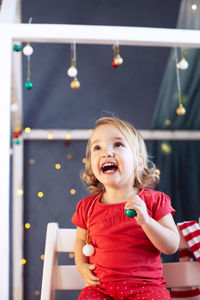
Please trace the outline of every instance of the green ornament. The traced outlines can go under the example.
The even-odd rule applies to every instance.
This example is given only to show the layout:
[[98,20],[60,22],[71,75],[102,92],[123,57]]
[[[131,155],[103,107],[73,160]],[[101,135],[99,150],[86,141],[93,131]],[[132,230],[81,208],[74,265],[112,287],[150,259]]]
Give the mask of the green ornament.
[[16,139],[15,144],[19,145],[21,143],[19,142],[21,141],[17,140]]
[[25,84],[25,88],[29,90],[32,89],[33,85],[33,83],[29,81],[28,80]]
[[125,209],[125,213],[127,217],[132,218],[136,216],[137,214],[135,210],[133,209]]
[[21,51],[21,45],[17,44],[14,44],[13,49],[13,50],[17,52]]

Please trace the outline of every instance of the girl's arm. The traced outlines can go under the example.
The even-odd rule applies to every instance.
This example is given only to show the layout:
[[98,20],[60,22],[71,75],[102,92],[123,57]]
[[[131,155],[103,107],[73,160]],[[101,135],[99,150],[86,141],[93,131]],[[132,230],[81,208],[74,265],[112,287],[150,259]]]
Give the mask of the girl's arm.
[[156,248],[160,251],[165,254],[171,254],[175,253],[178,249],[178,248],[180,241],[180,237],[172,216],[170,212],[159,220],[157,221],[156,222],[153,218],[149,217],[148,222],[145,223],[141,225],[141,226],[148,237]]
[[140,197],[136,195],[135,197],[129,199],[125,205],[125,209],[135,209],[137,213],[136,219],[137,223],[141,226],[148,237],[156,248],[160,251],[165,254],[171,254],[175,253],[178,249],[180,238],[179,234],[171,213],[166,215],[157,221],[152,218],[148,215],[147,208],[145,203]]
[[95,265],[91,264],[89,264],[89,258],[83,254],[82,249],[85,244],[86,240],[86,230],[83,229],[79,227],[77,227],[77,231],[75,243],[75,261],[77,269],[80,273],[83,278],[84,281],[87,287],[89,285],[93,286],[97,286],[99,283],[99,279],[95,276],[93,275],[92,270],[96,269],[95,268]]

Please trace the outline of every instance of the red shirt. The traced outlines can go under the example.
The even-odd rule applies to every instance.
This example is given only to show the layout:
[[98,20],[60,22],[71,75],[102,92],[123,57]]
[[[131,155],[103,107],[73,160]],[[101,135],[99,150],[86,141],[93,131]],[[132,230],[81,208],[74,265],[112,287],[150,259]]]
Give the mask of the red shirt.
[[[133,280],[135,283],[143,281],[151,281],[152,283],[165,284],[162,274],[162,264],[160,258],[160,251],[156,249],[147,236],[140,225],[139,226],[134,218],[128,218],[125,214],[124,206],[126,202],[114,204],[103,204],[100,202],[101,194],[97,195],[92,195],[81,200],[77,205],[77,210],[73,216],[72,221],[75,225],[86,230],[87,226],[88,211],[90,207],[90,220],[89,224],[90,234],[90,242],[95,248],[95,253],[89,259],[90,263],[95,264],[96,267],[93,273],[99,278],[101,282],[121,280]],[[157,221],[164,216],[175,211],[171,205],[170,198],[165,194],[161,192],[148,189],[143,189],[137,194],[146,204],[149,215]]]

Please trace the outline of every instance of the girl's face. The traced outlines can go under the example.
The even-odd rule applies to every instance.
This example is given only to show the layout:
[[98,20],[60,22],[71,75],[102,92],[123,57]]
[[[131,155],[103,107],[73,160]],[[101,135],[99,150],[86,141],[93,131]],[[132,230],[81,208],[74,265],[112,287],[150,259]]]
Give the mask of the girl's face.
[[133,156],[134,158],[133,152],[124,136],[118,128],[113,125],[104,124],[106,125],[101,125],[95,129],[92,135],[91,140],[90,148],[91,156],[91,165],[92,171],[96,178],[104,185],[105,189],[110,188],[125,188],[129,190],[133,188],[134,178],[134,172],[135,166]]

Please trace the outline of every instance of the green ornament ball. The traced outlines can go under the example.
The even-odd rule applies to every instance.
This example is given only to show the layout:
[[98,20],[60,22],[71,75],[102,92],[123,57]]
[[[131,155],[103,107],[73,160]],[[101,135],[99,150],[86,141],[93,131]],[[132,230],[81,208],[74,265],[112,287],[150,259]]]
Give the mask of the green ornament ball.
[[25,88],[29,90],[32,89],[33,85],[33,83],[29,81],[28,80],[25,84]]
[[125,209],[125,213],[127,217],[132,218],[136,216],[137,214],[135,210],[133,209]]
[[19,139],[18,141],[17,139],[15,142],[16,145],[19,145],[20,143]]
[[13,49],[13,50],[17,52],[21,51],[21,45],[17,44],[14,44]]

